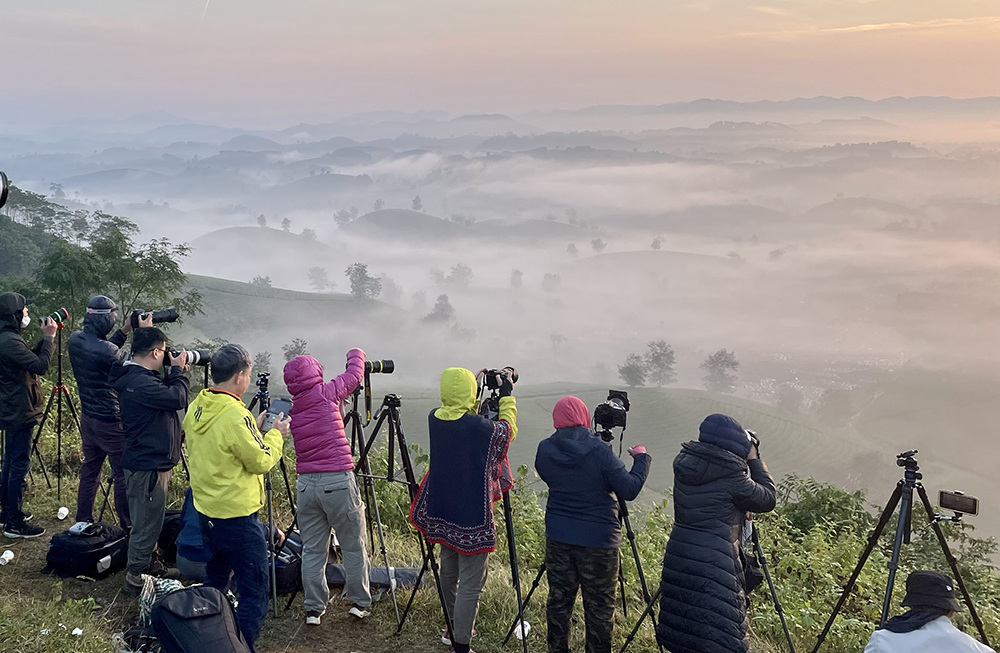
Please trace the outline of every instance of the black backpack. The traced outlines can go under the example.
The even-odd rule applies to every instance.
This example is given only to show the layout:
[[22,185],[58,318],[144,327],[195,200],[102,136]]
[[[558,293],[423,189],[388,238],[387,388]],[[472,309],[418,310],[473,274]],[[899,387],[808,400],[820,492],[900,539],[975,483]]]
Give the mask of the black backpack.
[[120,527],[102,522],[98,522],[76,530],[83,530],[80,534],[67,531],[52,536],[43,573],[53,573],[63,577],[83,576],[96,579],[102,579],[113,573],[125,568],[127,560],[128,538],[127,533]]
[[193,586],[172,592],[155,604],[151,617],[153,628],[163,653],[250,653],[250,649],[243,638],[238,626],[235,613],[227,597],[218,590],[207,586]]

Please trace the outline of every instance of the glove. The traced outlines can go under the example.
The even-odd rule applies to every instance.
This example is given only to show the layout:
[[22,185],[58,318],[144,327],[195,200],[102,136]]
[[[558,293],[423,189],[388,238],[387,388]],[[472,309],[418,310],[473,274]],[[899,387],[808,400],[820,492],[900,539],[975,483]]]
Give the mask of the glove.
[[636,445],[628,450],[629,454],[634,457],[638,455],[647,453],[645,447],[642,445]]
[[499,391],[500,397],[508,397],[512,396],[513,390],[513,384],[510,372],[505,369],[502,374],[502,379]]

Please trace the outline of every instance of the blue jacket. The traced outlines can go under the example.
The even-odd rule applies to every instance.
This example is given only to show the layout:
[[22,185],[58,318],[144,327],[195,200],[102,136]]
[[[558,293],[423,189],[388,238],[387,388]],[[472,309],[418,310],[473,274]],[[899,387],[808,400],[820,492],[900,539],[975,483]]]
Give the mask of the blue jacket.
[[83,330],[75,332],[69,337],[68,352],[74,375],[77,381],[80,402],[83,415],[105,422],[117,422],[121,420],[118,397],[109,380],[109,374],[114,364],[123,362],[126,352],[120,349],[126,343],[126,335],[120,330],[107,337],[115,322],[112,314],[86,314],[83,320]]
[[201,528],[199,515],[193,505],[192,492],[190,487],[186,490],[185,499],[181,513],[181,529],[176,540],[177,554],[191,561],[207,563],[213,558],[214,552],[204,537]]
[[615,456],[611,448],[590,429],[582,427],[561,428],[539,444],[536,456],[535,467],[540,477],[550,487],[546,507],[546,538],[554,541],[591,548],[618,548],[621,538],[618,498],[633,501],[642,489],[650,467],[651,458],[647,453],[635,456],[631,471],[626,470],[624,463]]

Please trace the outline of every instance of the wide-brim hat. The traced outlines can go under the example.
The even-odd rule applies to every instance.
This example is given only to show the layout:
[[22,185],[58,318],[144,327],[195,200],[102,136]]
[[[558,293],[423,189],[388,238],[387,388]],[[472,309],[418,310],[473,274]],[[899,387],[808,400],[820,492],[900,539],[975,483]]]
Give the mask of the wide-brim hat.
[[913,608],[934,608],[949,611],[961,611],[961,605],[955,595],[954,585],[952,579],[946,575],[935,571],[915,571],[909,575],[906,581],[906,593],[901,606]]

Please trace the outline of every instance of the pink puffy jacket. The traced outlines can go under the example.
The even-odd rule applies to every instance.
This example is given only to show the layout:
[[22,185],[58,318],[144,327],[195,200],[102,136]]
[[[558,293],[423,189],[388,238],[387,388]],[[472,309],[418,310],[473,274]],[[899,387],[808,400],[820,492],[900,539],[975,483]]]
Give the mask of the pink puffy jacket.
[[339,405],[345,399],[359,386],[363,375],[365,354],[360,348],[348,351],[346,371],[328,383],[323,383],[323,368],[314,357],[306,355],[295,357],[285,365],[283,374],[285,383],[292,395],[291,428],[297,459],[296,471],[300,474],[309,473],[352,471],[354,464]]

